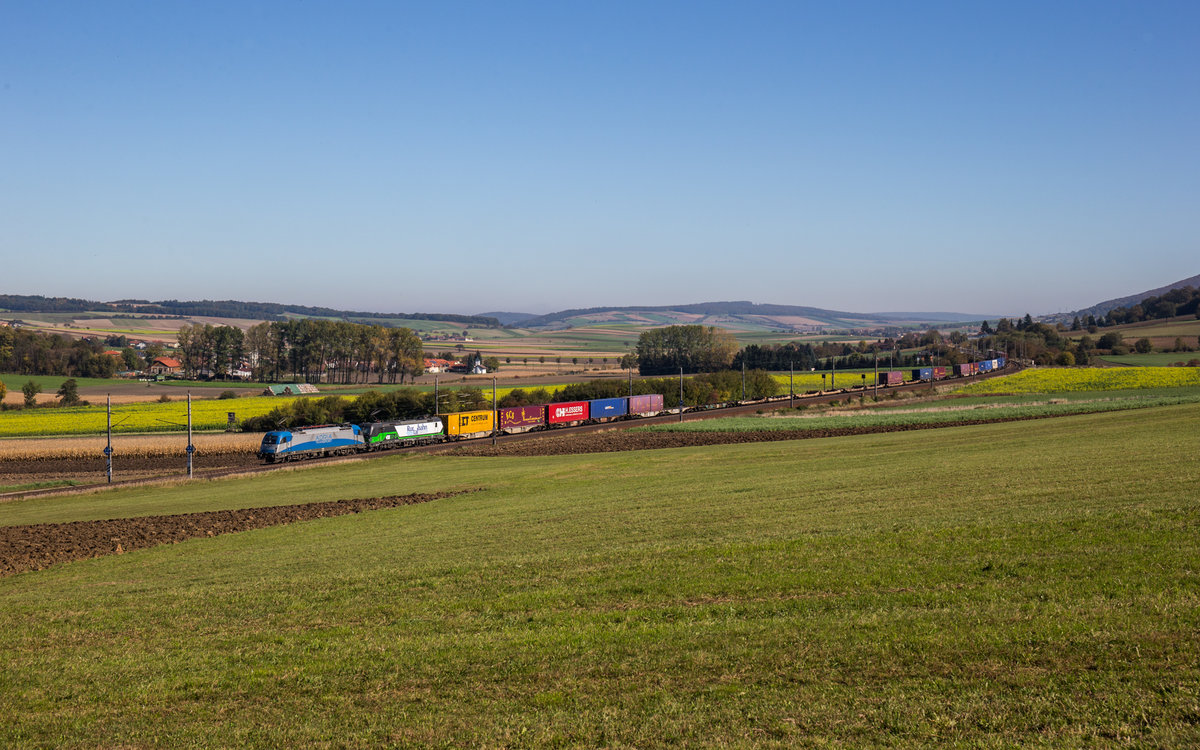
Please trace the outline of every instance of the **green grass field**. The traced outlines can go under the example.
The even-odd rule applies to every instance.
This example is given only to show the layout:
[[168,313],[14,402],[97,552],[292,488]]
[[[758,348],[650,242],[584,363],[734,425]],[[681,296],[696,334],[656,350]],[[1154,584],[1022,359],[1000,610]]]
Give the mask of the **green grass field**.
[[632,429],[648,432],[733,432],[774,431],[822,431],[831,429],[923,425],[950,425],[984,420],[1029,419],[1065,416],[1075,414],[1115,411],[1200,402],[1200,387],[1189,389],[1172,389],[1180,392],[1157,395],[1137,392],[1117,397],[1107,394],[1090,398],[1056,399],[1049,403],[1044,399],[1011,400],[996,398],[967,399],[911,404],[902,401],[853,410],[818,410],[814,413],[779,412],[766,416],[732,417],[638,427]]
[[9,746],[759,746],[1182,747],[1200,743],[1200,548],[1194,439],[1200,404],[1038,421],[850,438],[534,459],[413,456],[279,472],[253,478],[125,490],[1,505],[0,524],[79,520],[471,487],[484,491],[426,504],[199,540],[0,578],[0,743]]
[[1145,354],[1113,355],[1105,355],[1099,358],[1102,362],[1117,365],[1147,367],[1163,367],[1200,359],[1200,352],[1164,352]]

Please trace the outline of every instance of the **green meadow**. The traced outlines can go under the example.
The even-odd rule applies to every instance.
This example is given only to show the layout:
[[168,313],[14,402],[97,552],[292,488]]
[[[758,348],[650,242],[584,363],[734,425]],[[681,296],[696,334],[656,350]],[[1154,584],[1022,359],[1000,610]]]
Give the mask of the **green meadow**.
[[273,472],[248,478],[121,490],[0,504],[0,524],[55,522],[245,507],[458,488],[480,491],[419,505],[185,542],[0,578],[0,745],[17,747],[332,746],[615,746],[1182,747],[1200,744],[1200,463],[1194,458],[1198,403],[1054,419],[842,438],[544,458],[478,458],[410,455]]

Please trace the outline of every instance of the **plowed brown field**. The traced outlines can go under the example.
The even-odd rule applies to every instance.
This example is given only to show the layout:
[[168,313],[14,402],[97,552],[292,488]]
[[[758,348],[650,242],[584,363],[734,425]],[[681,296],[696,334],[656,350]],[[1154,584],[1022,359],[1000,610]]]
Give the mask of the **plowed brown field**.
[[385,508],[416,504],[455,495],[460,492],[437,493],[335,501],[164,516],[153,516],[96,521],[0,527],[0,577],[31,570],[39,570],[56,563],[86,559],[191,539]]

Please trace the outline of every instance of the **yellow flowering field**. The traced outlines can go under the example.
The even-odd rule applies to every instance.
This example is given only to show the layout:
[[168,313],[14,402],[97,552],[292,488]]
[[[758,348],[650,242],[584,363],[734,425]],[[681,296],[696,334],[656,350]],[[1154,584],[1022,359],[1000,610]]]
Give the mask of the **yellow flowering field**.
[[[823,386],[829,389],[830,385],[829,371],[825,371],[826,376],[823,381],[821,372],[806,371],[794,373],[793,387],[796,393],[820,390]],[[837,372],[832,384],[839,388],[846,388],[864,384],[873,385],[875,381],[874,372],[861,373],[855,372]],[[774,374],[773,378],[782,386],[782,393],[786,394],[789,382],[789,374]],[[904,370],[906,379],[910,374],[908,370]],[[862,377],[864,373],[866,377],[864,382]],[[880,372],[886,372],[881,367]]]
[[[63,408],[42,408],[0,412],[0,437],[17,437],[41,435],[98,434],[106,430],[106,409],[104,403],[87,406]],[[156,432],[185,430],[187,422],[187,409],[186,398],[179,398],[168,403],[153,402],[113,405],[113,432]],[[227,427],[227,412],[234,412],[238,421],[268,413],[271,409],[289,403],[292,399],[277,397],[251,397],[234,399],[192,399],[192,421],[194,430],[221,430]]]
[[1190,387],[1200,386],[1200,368],[1190,367],[1122,367],[1118,368],[1053,368],[1029,369],[1010,375],[973,383],[961,389],[957,393],[978,394],[1019,393],[1044,393]]

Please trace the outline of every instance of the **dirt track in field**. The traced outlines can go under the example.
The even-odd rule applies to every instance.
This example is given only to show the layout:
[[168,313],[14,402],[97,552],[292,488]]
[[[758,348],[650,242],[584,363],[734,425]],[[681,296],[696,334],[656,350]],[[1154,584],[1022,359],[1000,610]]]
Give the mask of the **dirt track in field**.
[[309,520],[422,503],[456,495],[462,492],[437,493],[335,501],[164,516],[151,516],[110,520],[0,527],[0,577],[27,571],[43,569],[53,564],[122,553],[169,543]]

